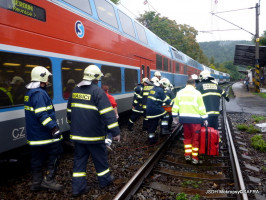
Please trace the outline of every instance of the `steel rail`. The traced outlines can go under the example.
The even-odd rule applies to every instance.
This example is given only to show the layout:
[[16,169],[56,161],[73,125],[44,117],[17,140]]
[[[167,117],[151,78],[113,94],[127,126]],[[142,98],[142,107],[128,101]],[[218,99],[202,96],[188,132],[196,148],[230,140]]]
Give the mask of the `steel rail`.
[[163,154],[167,148],[169,144],[173,141],[174,136],[182,129],[182,125],[180,123],[172,132],[172,133],[159,147],[149,158],[143,165],[134,175],[112,200],[126,200],[130,199],[130,197],[134,195],[143,182],[143,181],[149,174],[153,168],[154,166]]
[[234,144],[227,117],[226,112],[226,108],[224,99],[222,99],[223,111],[223,115],[225,127],[225,130],[227,138],[227,142],[229,150],[231,163],[232,164],[234,180],[237,185],[237,189],[238,189],[240,194],[237,194],[237,199],[248,200],[248,197],[245,191],[246,191],[242,174],[238,158]]

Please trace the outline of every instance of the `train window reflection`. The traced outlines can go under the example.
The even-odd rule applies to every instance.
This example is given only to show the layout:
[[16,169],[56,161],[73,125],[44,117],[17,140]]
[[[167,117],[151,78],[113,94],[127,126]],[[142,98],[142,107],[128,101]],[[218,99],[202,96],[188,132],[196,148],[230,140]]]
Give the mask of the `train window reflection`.
[[184,74],[187,74],[187,65],[184,65]]
[[89,0],[73,0],[75,1],[71,0],[62,0],[64,1],[71,5],[72,5],[77,8],[91,15],[92,13],[90,4]]
[[[4,52],[0,52],[0,108],[22,105],[24,104],[24,96],[26,92],[25,85],[31,82],[31,70],[36,66],[43,66],[47,68],[51,73],[52,71],[51,61],[47,58],[42,57],[11,53]],[[52,99],[53,93],[52,87],[48,87],[47,90],[48,94]],[[49,78],[49,82],[53,83],[52,82],[52,78]]]
[[112,93],[120,93],[121,91],[121,69],[117,67],[105,66],[104,64],[101,68],[101,70],[104,75],[101,80],[102,80],[102,85],[106,85],[109,86],[109,92]]
[[103,21],[112,26],[116,28],[118,28],[118,25],[116,17],[113,6],[108,2],[104,0],[97,0],[96,2],[95,0],[96,10],[97,8],[98,17]]
[[180,73],[180,68],[179,63],[175,63],[175,71],[176,69],[175,73]]
[[145,35],[145,30],[142,26],[135,22],[136,30],[140,41],[146,44],[148,43],[147,40],[146,33]]
[[119,10],[118,11],[119,17],[121,22],[122,28],[125,33],[133,37],[137,37],[135,35],[133,24],[131,18],[129,17],[125,14]]
[[125,91],[127,92],[134,91],[134,87],[138,84],[138,75],[137,70],[133,69],[125,69]]
[[63,98],[66,99],[68,99],[74,88],[83,78],[84,69],[90,65],[92,63],[79,62],[67,60],[64,60],[61,67],[62,73]]

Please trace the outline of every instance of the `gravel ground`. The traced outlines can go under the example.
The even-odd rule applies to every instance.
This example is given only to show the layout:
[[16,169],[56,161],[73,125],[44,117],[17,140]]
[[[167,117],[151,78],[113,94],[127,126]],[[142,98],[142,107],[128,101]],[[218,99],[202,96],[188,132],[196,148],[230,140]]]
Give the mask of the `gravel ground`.
[[[258,190],[261,194],[266,192],[266,152],[261,152],[257,150],[251,146],[251,138],[256,134],[252,134],[245,131],[240,131],[237,129],[237,125],[240,124],[254,125],[256,124],[253,119],[251,114],[247,113],[229,113],[228,116],[231,122],[233,127],[236,131],[235,130],[233,135],[235,143],[236,149],[240,163],[243,177],[244,177],[246,185],[246,189],[251,190]],[[251,179],[247,176],[255,177],[261,180],[256,183],[248,181]],[[260,171],[256,171],[246,168],[245,165],[250,165],[257,168]],[[253,192],[248,195],[250,199],[254,199],[255,197]],[[258,133],[263,135],[264,141],[266,141],[266,133]],[[250,156],[252,160],[245,159],[244,160],[243,156]],[[265,123],[266,121],[261,121],[258,123]],[[240,141],[242,143],[236,143],[236,141]],[[239,131],[239,134],[236,132]]]

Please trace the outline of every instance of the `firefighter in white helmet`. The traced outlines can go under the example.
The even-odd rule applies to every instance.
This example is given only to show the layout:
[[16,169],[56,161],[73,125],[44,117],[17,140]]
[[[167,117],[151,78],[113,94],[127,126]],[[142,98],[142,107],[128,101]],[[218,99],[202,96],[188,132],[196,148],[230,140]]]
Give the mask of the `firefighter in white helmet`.
[[161,73],[158,71],[157,70],[154,74],[154,76],[158,78],[160,81],[161,79]]
[[146,77],[144,77],[141,82],[141,83],[137,85],[134,89],[135,93],[134,93],[132,109],[132,113],[129,119],[127,128],[128,128],[129,131],[133,131],[133,126],[135,121],[142,115],[144,116],[143,120],[143,124],[145,125],[145,121],[144,110],[142,106],[143,106],[143,88],[151,84],[148,78]]
[[70,127],[70,137],[75,143],[74,163],[72,181],[72,196],[76,197],[88,192],[90,191],[86,181],[87,165],[88,157],[92,156],[98,178],[99,184],[101,188],[105,188],[113,182],[114,178],[110,173],[106,151],[105,141],[107,132],[106,127],[111,134],[114,140],[120,141],[120,130],[114,110],[105,92],[97,85],[99,80],[103,75],[100,69],[95,65],[89,65],[84,71],[83,79],[74,89],[68,101],[67,108],[67,117]]
[[[62,139],[56,120],[55,112],[54,107],[52,101],[46,91],[46,87],[48,83],[48,78],[51,74],[46,68],[41,66],[37,66],[32,69],[31,76],[31,83],[25,86],[28,89],[24,98],[27,139],[32,151],[31,163],[32,179],[33,177],[31,188],[30,186],[31,191],[37,191],[46,188],[54,190],[62,190],[63,186],[55,182],[54,177],[55,176],[58,159],[62,152],[62,148],[60,140]],[[45,164],[47,160],[46,174],[43,179],[43,167]]]
[[220,103],[220,98],[223,97],[228,101],[229,101],[228,95],[226,93],[222,88],[218,86],[218,85],[215,81],[214,77],[212,77],[209,71],[205,70],[200,73],[200,76],[201,82],[197,84],[196,89],[200,91],[203,97],[203,99],[206,109],[206,111],[208,115],[208,126],[213,128],[218,129],[218,117],[220,113],[219,111]]

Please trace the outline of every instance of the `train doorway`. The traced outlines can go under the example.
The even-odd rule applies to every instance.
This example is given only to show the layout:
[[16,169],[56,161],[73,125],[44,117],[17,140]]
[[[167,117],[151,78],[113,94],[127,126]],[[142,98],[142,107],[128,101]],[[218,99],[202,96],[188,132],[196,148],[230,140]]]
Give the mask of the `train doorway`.
[[143,59],[145,58],[140,58],[140,63],[141,75],[140,73],[141,77],[140,76],[141,81],[144,77],[146,77],[150,79],[150,72],[151,60]]

